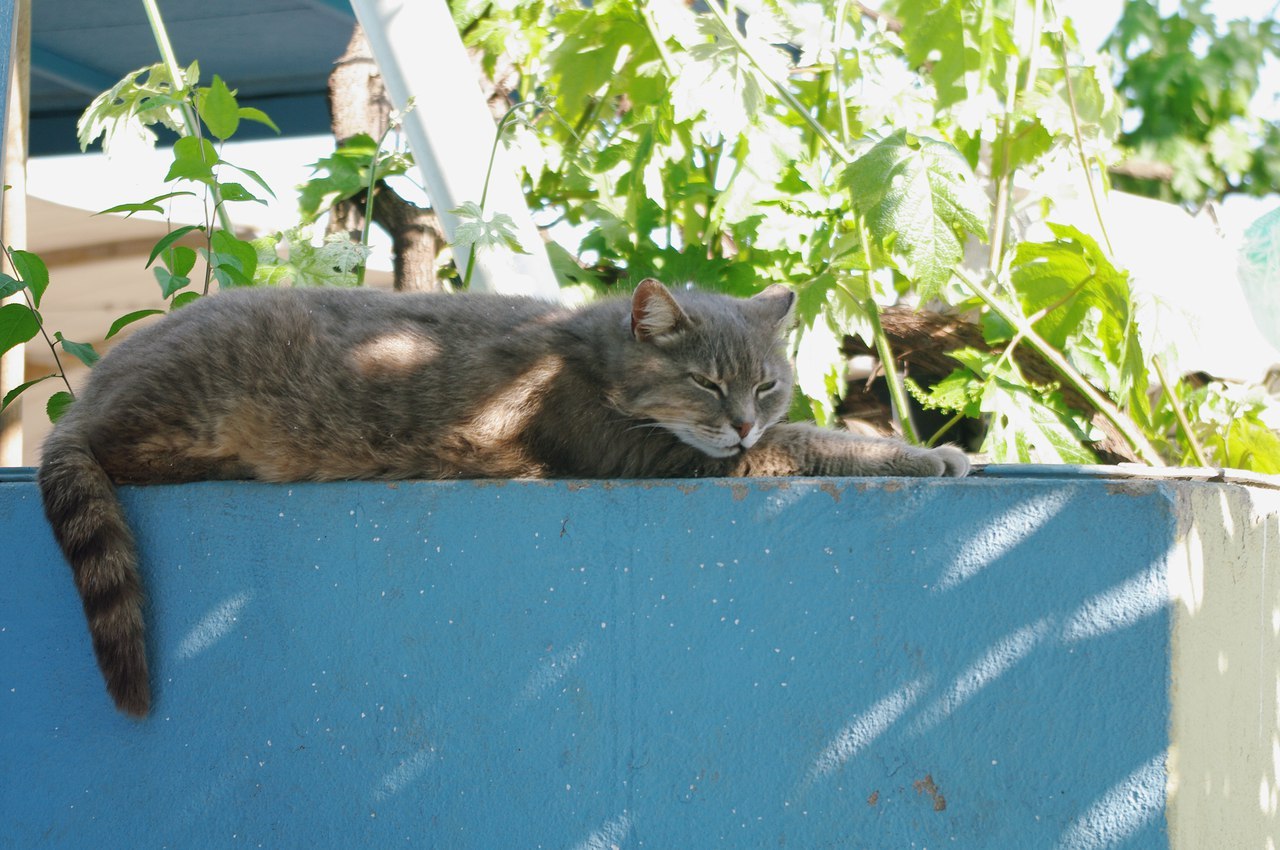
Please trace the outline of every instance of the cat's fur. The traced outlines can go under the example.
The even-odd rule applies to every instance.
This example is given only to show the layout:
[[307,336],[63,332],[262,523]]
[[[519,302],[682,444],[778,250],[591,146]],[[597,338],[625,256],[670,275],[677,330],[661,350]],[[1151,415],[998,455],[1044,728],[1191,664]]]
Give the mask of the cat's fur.
[[92,379],[47,440],[38,479],[47,515],[74,575],[107,689],[121,710],[142,717],[150,707],[138,558],[113,484],[248,478],[275,481],[362,479],[533,477],[624,478],[789,475],[965,475],[968,461],[956,448],[925,449],[798,424],[781,424],[792,399],[792,374],[783,343],[795,295],[778,285],[747,301],[699,292],[672,292],[646,280],[631,298],[608,299],[576,311],[529,299],[482,295],[396,294],[360,289],[260,289],[226,292],[186,307],[122,343],[93,369]]

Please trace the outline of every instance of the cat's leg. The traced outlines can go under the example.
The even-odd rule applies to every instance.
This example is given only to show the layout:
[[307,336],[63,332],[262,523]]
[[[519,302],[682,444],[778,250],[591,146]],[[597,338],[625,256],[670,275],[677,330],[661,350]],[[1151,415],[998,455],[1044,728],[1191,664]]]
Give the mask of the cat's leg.
[[951,446],[932,448],[915,447],[894,439],[863,437],[844,432],[822,429],[802,423],[778,425],[770,429],[753,448],[743,454],[730,474],[746,476],[909,476],[922,477],[937,476],[960,477],[967,474],[970,462],[963,452]]

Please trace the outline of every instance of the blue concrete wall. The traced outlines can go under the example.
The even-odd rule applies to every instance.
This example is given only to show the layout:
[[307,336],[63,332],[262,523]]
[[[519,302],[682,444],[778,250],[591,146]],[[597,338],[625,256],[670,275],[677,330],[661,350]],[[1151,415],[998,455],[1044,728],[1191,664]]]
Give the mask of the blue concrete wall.
[[279,486],[233,482],[122,490],[145,559],[156,703],[152,718],[135,723],[112,710],[94,664],[78,601],[28,480],[0,483],[4,581],[0,585],[0,845],[11,847],[119,847],[758,848],[1167,848],[1164,817],[1171,615],[1164,591],[1165,562],[1176,533],[1173,502],[1162,483],[1086,480],[839,481],[603,483],[363,483]]

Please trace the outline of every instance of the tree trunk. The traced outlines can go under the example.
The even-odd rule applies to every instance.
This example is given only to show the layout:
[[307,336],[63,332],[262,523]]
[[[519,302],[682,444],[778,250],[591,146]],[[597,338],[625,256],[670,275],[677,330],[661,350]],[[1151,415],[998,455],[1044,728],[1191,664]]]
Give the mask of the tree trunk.
[[[345,52],[336,62],[329,80],[329,101],[332,131],[339,145],[361,132],[379,140],[389,125],[392,105],[361,28],[357,25]],[[438,290],[440,283],[435,269],[437,255],[446,243],[435,212],[418,206],[402,198],[384,183],[375,187],[372,221],[387,232],[393,239],[394,289],[404,291]],[[362,194],[334,205],[327,228],[328,233],[345,233],[354,240],[358,240],[364,227],[367,198]]]

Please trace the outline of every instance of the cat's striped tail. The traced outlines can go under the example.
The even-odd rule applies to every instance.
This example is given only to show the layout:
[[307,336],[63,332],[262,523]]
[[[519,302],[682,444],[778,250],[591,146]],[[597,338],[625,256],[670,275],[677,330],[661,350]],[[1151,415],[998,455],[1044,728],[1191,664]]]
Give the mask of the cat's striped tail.
[[47,518],[71,569],[85,612],[97,660],[112,698],[119,709],[138,718],[149,714],[150,695],[142,613],[143,594],[134,541],[113,484],[74,421],[74,408],[58,425],[46,443],[37,477]]

